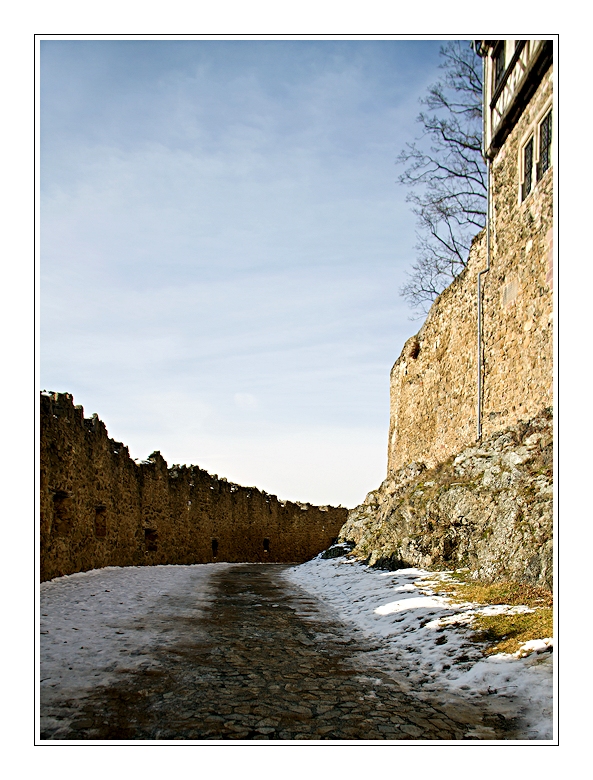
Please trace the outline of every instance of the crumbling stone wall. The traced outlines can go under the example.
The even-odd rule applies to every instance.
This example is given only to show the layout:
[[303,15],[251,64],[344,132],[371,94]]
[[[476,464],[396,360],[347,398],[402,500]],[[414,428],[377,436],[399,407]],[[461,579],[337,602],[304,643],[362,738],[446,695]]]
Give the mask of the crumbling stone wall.
[[40,540],[42,581],[71,573],[109,566],[204,563],[215,561],[244,562],[303,562],[332,544],[347,517],[347,509],[286,502],[255,488],[242,487],[210,474],[196,466],[174,466],[170,469],[158,451],[142,464],[134,463],[124,445],[109,438],[105,425],[95,416],[85,420],[82,407],[74,406],[71,394],[41,394],[40,482]]
[[477,272],[485,264],[486,246],[485,234],[481,233],[474,241],[468,267],[435,301],[424,324],[418,333],[407,341],[400,356],[393,366],[390,377],[390,420],[388,454],[388,473],[392,473],[414,461],[433,465],[444,460],[452,453],[475,440],[477,421],[476,391],[477,363],[477,315],[476,298]]
[[[538,414],[541,410],[552,406],[553,311],[552,286],[553,172],[550,168],[523,203],[519,203],[520,182],[519,171],[521,146],[552,97],[552,73],[550,69],[492,164],[491,270],[483,276],[483,358],[482,431],[485,436]],[[486,266],[486,231],[475,238],[466,269],[435,301],[419,333],[407,341],[392,370],[390,382],[391,401],[388,452],[388,475],[412,462],[422,462],[432,467],[474,442],[477,436],[477,276]]]

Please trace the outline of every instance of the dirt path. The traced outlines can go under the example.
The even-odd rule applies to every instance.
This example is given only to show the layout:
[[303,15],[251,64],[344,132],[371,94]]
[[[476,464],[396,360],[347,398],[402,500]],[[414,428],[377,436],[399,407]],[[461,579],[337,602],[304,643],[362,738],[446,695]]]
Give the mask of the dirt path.
[[[212,595],[196,615],[189,609],[200,594],[185,591],[167,599],[168,619],[159,614],[161,630],[169,636],[168,643],[144,648],[155,664],[135,672],[123,671],[115,682],[92,689],[78,698],[43,695],[41,699],[41,738],[55,740],[289,740],[404,740],[514,739],[513,724],[459,701],[442,706],[405,694],[388,671],[368,665],[364,653],[375,649],[360,634],[331,618],[310,596],[294,589],[279,575],[284,566],[238,564],[216,570],[211,578]],[[151,615],[136,616],[149,624]]]

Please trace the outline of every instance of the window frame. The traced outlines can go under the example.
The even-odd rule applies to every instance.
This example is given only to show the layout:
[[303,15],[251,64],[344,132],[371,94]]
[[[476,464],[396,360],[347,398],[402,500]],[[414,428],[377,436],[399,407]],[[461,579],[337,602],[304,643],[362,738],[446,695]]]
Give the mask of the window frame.
[[[538,124],[537,129],[537,158],[535,163],[536,171],[536,182],[541,181],[547,172],[552,166],[552,152],[553,146],[552,142],[553,134],[553,107],[549,106],[548,110],[544,112],[544,114]],[[546,122],[549,124],[548,153],[548,163],[546,169],[540,173],[540,165],[542,157],[542,131]]]
[[[521,145],[520,150],[520,165],[519,188],[519,202],[524,203],[531,194],[534,189],[533,162],[535,158],[535,135],[532,129]],[[525,187],[527,175],[526,164],[526,153],[531,144],[531,163],[529,172],[530,182],[529,192],[525,192]]]
[[492,53],[492,94],[495,93],[504,76],[506,69],[506,40],[501,40]]
[[[519,184],[518,191],[519,205],[523,204],[537,188],[539,182],[543,180],[546,174],[553,166],[553,105],[550,101],[538,115],[536,120],[530,125],[524,135],[519,148]],[[549,116],[550,123],[549,152],[548,166],[545,171],[540,172],[542,129]],[[530,143],[532,147],[532,156],[530,170],[530,190],[525,193],[525,185],[527,177],[526,164],[526,154]]]

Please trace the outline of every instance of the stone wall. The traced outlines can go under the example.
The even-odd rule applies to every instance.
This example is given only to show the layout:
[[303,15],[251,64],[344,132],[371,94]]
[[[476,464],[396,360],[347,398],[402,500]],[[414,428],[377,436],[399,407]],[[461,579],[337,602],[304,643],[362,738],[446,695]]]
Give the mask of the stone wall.
[[[491,188],[492,206],[490,271],[483,275],[483,359],[482,430],[484,437],[522,420],[528,420],[545,408],[552,407],[553,309],[552,290],[553,170],[549,169],[524,202],[520,203],[519,159],[522,145],[552,98],[552,73],[550,69],[492,164]],[[407,341],[392,370],[390,383],[391,401],[388,452],[388,475],[416,460],[432,467],[477,439],[477,276],[486,266],[486,231],[475,238],[466,269],[435,301],[419,333]]]
[[474,241],[468,267],[439,297],[432,306],[425,322],[418,334],[407,341],[401,354],[392,369],[390,379],[390,421],[388,455],[388,473],[392,473],[407,464],[416,461],[434,465],[476,439],[477,316],[476,297],[477,273],[485,263],[485,234],[480,234]]
[[483,321],[484,356],[483,430],[485,436],[520,420],[527,420],[543,408],[553,406],[553,297],[552,293],[553,225],[553,171],[551,167],[523,203],[519,203],[519,161],[522,143],[550,103],[552,96],[552,72],[551,68],[492,164],[492,259],[490,272],[484,276]]
[[211,475],[196,466],[168,466],[157,451],[144,463],[138,464],[130,458],[127,447],[109,438],[105,425],[95,416],[85,420],[82,407],[74,406],[71,394],[45,394],[41,395],[40,484],[40,540],[42,581],[74,572],[109,566],[204,563],[216,561],[243,562],[303,562],[332,544],[347,517],[347,509],[286,502],[255,488],[242,487]]

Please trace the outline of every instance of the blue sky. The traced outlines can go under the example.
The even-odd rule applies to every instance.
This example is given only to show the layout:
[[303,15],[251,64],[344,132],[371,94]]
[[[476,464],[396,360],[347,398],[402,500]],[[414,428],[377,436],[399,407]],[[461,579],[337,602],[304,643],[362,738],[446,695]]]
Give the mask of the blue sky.
[[72,41],[41,41],[41,383],[45,389],[72,393],[87,415],[97,412],[111,435],[129,446],[132,457],[143,458],[157,448],[170,463],[193,463],[241,484],[254,485],[287,499],[354,506],[385,477],[389,404],[389,372],[405,341],[420,325],[398,291],[414,258],[415,227],[394,162],[403,145],[417,135],[418,100],[439,76],[439,41]]

